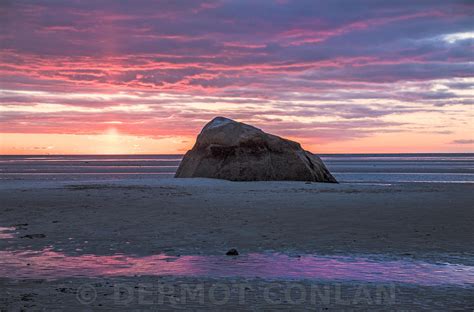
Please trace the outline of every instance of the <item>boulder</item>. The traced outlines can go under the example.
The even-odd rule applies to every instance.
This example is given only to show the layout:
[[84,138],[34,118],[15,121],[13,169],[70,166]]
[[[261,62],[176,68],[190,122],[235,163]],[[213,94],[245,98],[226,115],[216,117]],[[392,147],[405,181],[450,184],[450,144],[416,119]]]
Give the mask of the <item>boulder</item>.
[[307,151],[303,150],[299,143],[266,133],[255,127],[223,117],[216,117],[206,125],[198,136],[195,145],[185,155],[176,173],[175,178],[187,178],[198,177],[222,179],[234,181],[276,181],[280,180],[297,181],[330,182],[337,183],[336,179],[332,176],[319,157]]

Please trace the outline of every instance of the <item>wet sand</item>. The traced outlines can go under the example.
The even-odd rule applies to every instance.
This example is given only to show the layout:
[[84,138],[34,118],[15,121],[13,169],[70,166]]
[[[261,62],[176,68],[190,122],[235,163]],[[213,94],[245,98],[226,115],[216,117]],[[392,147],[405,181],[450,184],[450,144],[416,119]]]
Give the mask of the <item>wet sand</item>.
[[[117,182],[63,182],[3,181],[0,193],[3,203],[0,208],[0,227],[14,227],[11,238],[3,236],[0,240],[0,250],[8,251],[49,249],[69,255],[111,255],[122,253],[127,255],[144,256],[164,253],[171,256],[190,255],[223,255],[229,248],[235,248],[242,254],[261,252],[280,252],[294,255],[303,254],[334,255],[373,255],[393,260],[417,260],[432,263],[446,262],[473,266],[474,207],[473,184],[424,184],[420,183],[383,185],[357,184],[308,184],[300,182],[262,182],[240,183],[201,179],[180,180],[172,179],[142,179]],[[1,279],[0,308],[6,309],[72,306],[79,310],[104,308],[125,308],[110,301],[117,283],[126,283],[141,291],[140,283],[148,283],[151,288],[163,283],[177,287],[184,283],[201,285],[242,283],[240,279],[175,278],[169,277],[134,276],[92,279],[68,278],[54,281]],[[320,302],[309,307],[318,310],[331,309],[358,309],[391,310],[404,308],[410,310],[432,310],[448,308],[472,308],[472,301],[467,300],[474,290],[473,286],[416,286],[396,283],[396,302],[376,304],[366,302],[338,303],[333,300],[327,304]],[[293,305],[288,300],[277,303],[264,300],[265,288],[276,282],[262,279],[246,279],[245,283],[263,291],[249,290],[256,297],[240,305],[233,291],[224,306],[240,309],[294,309],[308,307],[308,301]],[[78,301],[77,296],[79,285],[100,283],[95,290],[99,295],[89,306]],[[165,303],[139,304],[137,292],[126,309],[160,309],[166,307],[187,308],[186,304]],[[342,282],[342,293],[353,299],[358,287],[349,282]],[[189,307],[196,309],[209,307],[216,303],[206,299],[203,304],[194,302]],[[368,291],[374,302],[373,284],[367,282]],[[302,279],[299,284],[309,288],[312,282]],[[324,281],[316,284],[335,287],[333,282]],[[290,281],[276,281],[283,284]]]
[[0,306],[9,311],[31,310],[40,312],[44,308],[48,311],[171,311],[177,310],[194,311],[216,310],[221,311],[471,311],[474,307],[472,300],[473,288],[412,286],[400,284],[338,283],[299,281],[270,281],[259,279],[202,279],[145,276],[132,278],[62,279],[53,281],[37,280],[28,280],[14,281],[0,278],[0,286],[3,290],[0,297]]

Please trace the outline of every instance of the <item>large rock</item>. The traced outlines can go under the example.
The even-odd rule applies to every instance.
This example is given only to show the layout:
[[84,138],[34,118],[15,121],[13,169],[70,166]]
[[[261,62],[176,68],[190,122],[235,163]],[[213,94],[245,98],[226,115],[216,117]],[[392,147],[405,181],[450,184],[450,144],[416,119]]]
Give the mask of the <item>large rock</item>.
[[322,162],[320,158],[307,151],[303,150],[299,143],[266,133],[259,129],[252,126],[222,117],[216,117],[204,127],[199,135],[193,148],[185,154],[176,173],[175,177],[182,178],[201,177],[223,179],[235,181],[257,181],[280,180],[326,182],[337,182]]

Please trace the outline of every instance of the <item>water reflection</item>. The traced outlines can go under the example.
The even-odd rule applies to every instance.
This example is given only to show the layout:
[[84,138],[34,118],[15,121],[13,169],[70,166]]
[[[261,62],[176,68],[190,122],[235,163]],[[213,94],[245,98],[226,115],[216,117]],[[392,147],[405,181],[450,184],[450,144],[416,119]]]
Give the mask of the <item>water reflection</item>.
[[433,264],[416,261],[377,261],[367,258],[339,257],[325,257],[310,255],[294,257],[283,254],[267,253],[259,253],[244,255],[236,257],[220,256],[201,256],[203,255],[173,257],[162,254],[142,257],[129,256],[121,254],[110,256],[88,255],[72,256],[46,249],[42,251],[0,251],[0,273],[2,277],[19,279],[28,278],[37,278],[54,279],[68,277],[124,276],[147,275],[162,276],[166,275],[190,277],[235,277],[275,279],[297,279],[361,281],[372,282],[395,282],[424,285],[461,284],[474,284],[474,267],[461,265],[447,264]]

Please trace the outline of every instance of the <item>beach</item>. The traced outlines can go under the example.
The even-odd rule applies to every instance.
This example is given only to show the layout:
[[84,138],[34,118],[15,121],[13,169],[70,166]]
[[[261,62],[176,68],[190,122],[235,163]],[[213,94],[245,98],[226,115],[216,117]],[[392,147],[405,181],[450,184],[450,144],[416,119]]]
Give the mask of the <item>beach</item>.
[[[229,289],[229,298],[220,306],[243,310],[260,309],[367,310],[443,310],[455,308],[472,308],[474,252],[472,241],[474,234],[473,183],[344,182],[339,184],[294,182],[233,182],[209,179],[174,179],[170,176],[158,178],[144,175],[140,178],[84,178],[74,179],[70,176],[56,179],[16,178],[3,179],[1,190],[0,251],[4,259],[0,265],[2,275],[0,305],[1,309],[47,309],[95,310],[124,307],[123,302],[115,297],[118,284],[132,290],[131,301],[125,305],[127,310],[180,308],[205,309],[216,305],[207,292],[204,302],[181,303],[179,286],[184,284],[201,285],[207,291],[216,284],[220,285],[218,292]],[[342,256],[377,263],[414,264],[415,269],[430,265],[452,264],[464,267],[463,280],[446,283],[422,283],[423,279],[406,282],[395,275],[382,281],[370,276],[309,278],[297,272],[285,279],[286,271],[282,268],[282,277],[265,278],[261,273],[230,276],[213,275],[212,265],[204,274],[179,258],[191,256],[226,258],[225,253],[232,248],[237,249],[240,257],[281,254],[291,258],[321,256],[332,261]],[[85,266],[77,270],[67,262],[89,259],[93,255],[94,264],[118,261],[116,256],[134,258],[122,274],[113,267],[97,267],[91,274]],[[165,262],[181,264],[169,273],[143,268],[145,264],[135,259],[148,259],[154,255],[166,255]],[[311,285],[331,287],[329,302],[322,300],[311,301],[309,296]],[[77,296],[80,285],[93,285],[96,296],[92,302],[84,304]],[[299,300],[283,295],[294,283],[307,290],[307,300]],[[376,285],[385,285],[394,289],[389,302],[376,300]],[[245,304],[239,304],[239,291],[233,288],[243,284],[247,285]],[[276,283],[281,287],[271,290],[282,294],[269,301],[267,288]],[[147,290],[148,302],[140,301],[137,290]],[[163,284],[173,288],[167,296]],[[347,300],[337,301],[337,291]],[[367,288],[361,293],[360,284]]]
[[12,242],[0,241],[4,248],[42,248],[50,245],[71,253],[86,252],[104,254],[117,252],[147,254],[164,252],[173,254],[200,253],[225,253],[230,247],[246,252],[270,250],[292,250],[310,253],[386,253],[396,257],[409,253],[413,257],[434,258],[456,257],[464,262],[473,264],[471,240],[474,226],[472,186],[452,184],[444,185],[339,185],[297,182],[250,182],[240,183],[206,179],[165,179],[146,183],[129,181],[105,184],[77,184],[24,186],[12,189],[5,187],[1,190],[3,225],[16,226],[17,237],[37,233],[47,235],[40,239],[17,239]]
[[474,63],[472,58],[474,1],[241,1],[237,0],[157,1],[7,1],[1,1],[0,123],[0,311],[372,311],[474,311],[474,140],[473,133]]

